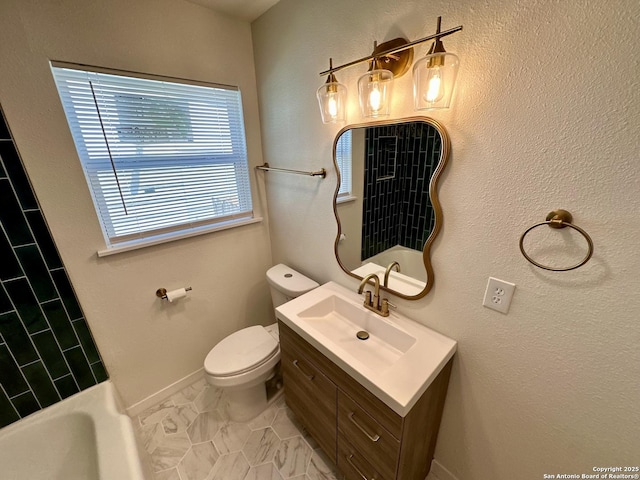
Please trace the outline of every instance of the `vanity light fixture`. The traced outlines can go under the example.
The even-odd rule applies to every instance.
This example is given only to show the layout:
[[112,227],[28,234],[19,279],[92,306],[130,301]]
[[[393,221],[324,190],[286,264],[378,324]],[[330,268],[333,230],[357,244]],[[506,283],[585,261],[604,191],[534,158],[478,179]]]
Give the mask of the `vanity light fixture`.
[[332,123],[345,122],[346,118],[345,110],[347,90],[345,86],[337,81],[335,74],[331,71],[332,67],[332,60],[330,57],[330,72],[325,83],[317,91],[316,95],[318,100],[323,122],[324,124]]
[[417,110],[444,108],[449,107],[459,64],[458,57],[445,51],[440,38],[460,31],[464,27],[460,26],[440,32],[441,17],[438,17],[437,30],[435,34],[410,42],[400,37],[379,45],[374,45],[374,52],[370,55],[334,68],[330,59],[330,69],[319,74],[328,75],[327,82],[317,90],[317,96],[324,123],[334,123],[345,119],[346,87],[338,83],[334,74],[342,69],[366,62],[370,63],[369,71],[358,80],[358,87],[360,107],[363,117],[382,117],[390,115],[390,104],[393,79],[399,77],[407,71],[412,62],[414,46],[430,40],[435,40],[427,56],[417,62],[414,68],[414,103]]
[[[416,110],[424,110],[449,108],[459,65],[459,60],[456,55],[446,52],[440,37],[436,37],[427,55],[415,63],[413,68],[414,106]],[[438,17],[436,34],[440,33],[441,23],[441,17]]]

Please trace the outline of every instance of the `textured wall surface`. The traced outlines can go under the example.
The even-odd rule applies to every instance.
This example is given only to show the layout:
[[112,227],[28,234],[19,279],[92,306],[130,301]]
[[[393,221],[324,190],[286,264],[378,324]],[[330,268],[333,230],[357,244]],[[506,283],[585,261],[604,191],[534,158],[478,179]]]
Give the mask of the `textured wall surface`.
[[[49,67],[50,59],[239,86],[242,94],[250,165],[262,164],[261,144],[250,26],[245,22],[231,20],[193,3],[170,0],[108,1],[64,0],[53,2],[3,0],[0,21],[0,100],[46,218],[108,370],[127,405],[131,405],[201,368],[206,354],[221,338],[242,327],[272,320],[270,297],[264,273],[272,265],[267,221],[203,236],[98,259],[95,252],[106,247]],[[171,289],[192,286],[189,296],[173,304],[157,299],[154,292],[161,287]],[[264,190],[260,175],[251,175],[256,214],[264,214]]]
[[[635,0],[604,2],[592,0],[462,1],[372,0],[283,0],[252,25],[259,93],[264,157],[271,165],[300,169],[331,168],[332,141],[340,126],[322,124],[314,95],[330,56],[336,66],[369,54],[374,43],[401,36],[414,40],[434,32],[437,15],[443,15],[443,29],[462,24],[465,30],[444,40],[445,47],[462,59],[457,90],[451,110],[429,114],[446,127],[452,139],[452,157],[439,186],[445,225],[433,248],[435,287],[425,299],[414,302],[395,300],[400,311],[459,342],[435,458],[461,480],[541,479],[544,473],[591,473],[594,466],[637,464],[639,451],[640,345],[640,258],[637,240],[640,236],[640,135],[640,69],[637,52],[640,47],[640,4]],[[331,204],[336,177],[332,172],[325,180],[288,176],[269,176],[267,187],[274,261],[288,263],[321,281],[334,280],[354,289],[358,286],[340,270],[332,255],[336,229]],[[593,259],[581,269],[563,273],[546,272],[528,264],[517,249],[520,234],[556,207],[572,211],[576,223],[590,233],[596,245]],[[584,242],[568,233],[535,231],[528,248],[543,261],[572,263],[584,255]],[[480,306],[489,275],[518,284],[508,316]],[[412,117],[411,78],[407,74],[397,80],[392,117]],[[350,123],[361,123],[355,96],[357,79],[367,68],[358,65],[336,75],[350,92],[348,115]],[[547,246],[570,245],[557,257]],[[417,48],[416,55],[425,55],[428,45]]]

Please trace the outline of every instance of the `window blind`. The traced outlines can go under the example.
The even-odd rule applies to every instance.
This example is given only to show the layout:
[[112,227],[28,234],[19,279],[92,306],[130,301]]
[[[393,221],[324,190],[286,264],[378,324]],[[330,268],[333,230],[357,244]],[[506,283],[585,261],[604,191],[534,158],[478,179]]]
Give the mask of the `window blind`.
[[182,83],[178,80],[161,77],[142,78],[122,73],[52,63],[52,70],[69,125],[107,242],[112,245],[174,232],[181,233],[209,225],[252,217],[252,205],[240,91],[236,87],[208,84]]
[[340,173],[340,186],[338,192],[338,198],[351,195],[352,183],[352,133],[350,129],[341,134],[336,145],[336,160]]

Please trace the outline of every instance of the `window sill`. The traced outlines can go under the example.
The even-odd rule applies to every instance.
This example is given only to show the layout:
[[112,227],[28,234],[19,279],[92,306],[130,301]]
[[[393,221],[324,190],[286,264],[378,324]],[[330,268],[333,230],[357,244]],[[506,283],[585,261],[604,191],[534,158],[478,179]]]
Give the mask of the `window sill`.
[[152,237],[148,239],[139,241],[133,241],[113,246],[97,252],[97,257],[104,257],[157,245],[192,237],[252,224],[262,222],[262,217],[252,217],[254,218],[245,219],[237,221],[229,222],[222,224],[212,225],[195,230],[178,234],[168,234],[160,236]]
[[357,197],[353,195],[346,195],[348,196],[338,197],[336,200],[336,204],[340,204],[350,202],[357,200]]

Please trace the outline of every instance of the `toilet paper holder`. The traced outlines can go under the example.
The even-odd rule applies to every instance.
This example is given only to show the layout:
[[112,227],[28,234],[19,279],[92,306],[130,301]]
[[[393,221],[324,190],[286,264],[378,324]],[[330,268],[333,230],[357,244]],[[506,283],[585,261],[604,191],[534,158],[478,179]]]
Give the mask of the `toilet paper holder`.
[[[168,299],[167,296],[167,289],[164,288],[160,288],[156,290],[156,296],[159,298],[166,300]],[[185,287],[184,290],[187,291],[191,291],[192,289],[192,287]]]

